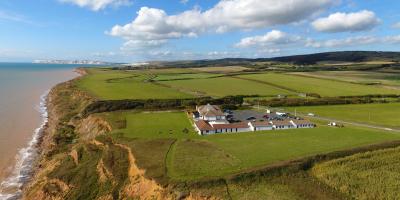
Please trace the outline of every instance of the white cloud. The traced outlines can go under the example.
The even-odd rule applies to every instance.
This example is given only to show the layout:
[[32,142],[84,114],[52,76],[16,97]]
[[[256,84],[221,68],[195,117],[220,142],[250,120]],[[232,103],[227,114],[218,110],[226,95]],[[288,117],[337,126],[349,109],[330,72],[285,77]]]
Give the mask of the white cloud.
[[380,20],[376,17],[375,13],[367,10],[364,10],[359,12],[353,13],[340,13],[340,12],[332,14],[325,18],[321,18],[314,21],[312,25],[317,31],[334,33],[339,32],[354,32],[368,30],[372,29],[380,23]]
[[3,21],[11,21],[15,22],[28,24],[33,25],[39,26],[39,24],[37,23],[32,21],[25,16],[20,14],[3,10],[0,10],[0,22]]
[[86,7],[94,11],[98,11],[104,9],[109,6],[113,6],[116,7],[130,5],[133,3],[129,0],[58,0],[65,3],[69,3],[77,5],[80,7]]
[[400,35],[395,35],[397,36],[388,36],[383,39],[383,42],[394,44],[396,44],[400,43]]
[[352,37],[341,39],[333,39],[321,41],[317,41],[312,39],[307,39],[305,46],[307,47],[322,48],[326,48],[343,47],[372,44],[377,43],[381,41],[381,39],[376,37],[370,36],[358,36],[356,37]]
[[220,51],[211,51],[213,52],[208,52],[207,54],[207,58],[215,59],[216,58],[236,58],[241,56],[241,53],[239,52]]
[[394,24],[393,23],[392,28],[399,29],[400,29],[400,22],[398,22]]
[[278,1],[272,0],[221,0],[215,6],[208,10],[202,11],[196,8],[174,15],[169,15],[163,10],[154,8],[142,7],[137,13],[137,17],[131,22],[125,25],[116,25],[108,33],[113,36],[120,37],[130,41],[153,41],[175,39],[186,37],[195,37],[203,33],[221,33],[234,30],[248,30],[267,27],[275,25],[286,24],[300,21],[333,5],[335,0],[282,0]]
[[129,41],[125,42],[121,48],[122,51],[137,51],[156,48],[163,46],[166,42],[167,44],[167,40],[127,40]]
[[180,3],[185,4],[186,4],[190,1],[188,0],[180,0]]
[[273,30],[262,36],[256,36],[244,38],[238,43],[234,45],[237,47],[245,48],[252,47],[262,47],[269,46],[282,45],[287,44],[294,43],[301,40],[301,37],[287,34],[287,33],[277,30]]

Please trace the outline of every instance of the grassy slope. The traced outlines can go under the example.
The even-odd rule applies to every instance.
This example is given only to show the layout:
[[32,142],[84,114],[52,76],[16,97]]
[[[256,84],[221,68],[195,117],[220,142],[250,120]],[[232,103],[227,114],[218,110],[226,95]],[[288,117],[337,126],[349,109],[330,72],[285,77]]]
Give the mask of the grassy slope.
[[[308,113],[313,113],[319,116],[330,117],[336,119],[338,119],[356,122],[372,124],[373,125],[378,125],[392,127],[400,127],[400,103],[389,103],[385,104],[372,104],[350,105],[342,105],[324,106],[296,107],[297,112]],[[292,111],[296,108],[288,108],[288,110]]]
[[399,175],[400,177],[400,148],[393,148],[395,149],[380,150],[372,152],[362,153],[347,157],[326,162],[315,166],[312,171],[313,175],[328,185],[343,193],[348,195],[356,199],[398,199],[400,188]]
[[265,81],[270,83],[279,85],[290,88],[296,91],[306,93],[316,93],[322,96],[353,96],[357,95],[380,94],[399,94],[400,92],[399,90],[394,90],[376,86],[369,86],[342,82],[330,80],[325,80],[314,78],[304,77],[291,75],[272,73],[268,73],[266,74],[261,74],[245,75],[239,76],[244,78],[251,79],[259,81]]
[[189,80],[171,81],[162,82],[175,88],[181,88],[186,90],[197,91],[212,96],[219,97],[233,95],[253,95],[274,96],[280,94],[290,94],[291,92],[271,86],[264,84],[254,82],[245,80],[236,79],[228,77],[220,77],[222,78],[202,79]]
[[[302,129],[234,134],[225,134],[209,136],[199,136],[194,133],[186,114],[176,112],[148,113],[118,112],[112,113],[104,114],[108,120],[118,121],[126,119],[127,127],[114,131],[114,135],[123,132],[126,137],[148,140],[173,139],[177,140],[170,150],[166,147],[157,152],[164,155],[168,152],[168,174],[171,178],[181,180],[190,180],[205,177],[212,177],[225,175],[242,170],[284,160],[349,148],[362,145],[381,142],[396,139],[400,139],[399,135],[384,132],[352,127],[347,127],[342,129],[325,127],[321,127],[314,129]],[[142,146],[145,150],[137,150],[143,152],[153,149],[149,146]],[[188,128],[191,133],[185,133],[181,130]]]
[[183,98],[187,98],[192,97],[191,95],[177,91],[177,90],[156,85],[150,82],[144,82],[149,77],[142,73],[131,72],[113,71],[109,70],[105,71],[98,69],[92,69],[88,75],[78,81],[78,86],[82,89],[97,97],[101,99],[109,100],[124,99],[164,99]]

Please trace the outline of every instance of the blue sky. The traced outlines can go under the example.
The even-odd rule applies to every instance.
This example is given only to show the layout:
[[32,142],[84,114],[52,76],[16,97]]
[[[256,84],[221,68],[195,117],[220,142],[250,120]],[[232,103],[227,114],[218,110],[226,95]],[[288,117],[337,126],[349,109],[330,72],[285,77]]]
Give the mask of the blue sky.
[[329,51],[348,50],[400,51],[400,2],[391,0],[256,0],[103,0],[3,0],[0,3],[0,61],[31,61],[35,59],[87,59],[120,62],[137,62],[155,60],[206,59],[229,57],[269,57]]

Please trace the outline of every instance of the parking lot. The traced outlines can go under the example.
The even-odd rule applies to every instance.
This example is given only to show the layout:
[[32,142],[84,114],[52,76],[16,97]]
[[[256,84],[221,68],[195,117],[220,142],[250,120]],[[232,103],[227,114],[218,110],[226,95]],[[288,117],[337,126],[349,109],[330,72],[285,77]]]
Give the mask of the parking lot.
[[255,121],[263,121],[270,120],[283,119],[287,117],[276,115],[278,114],[273,113],[269,113],[269,114],[265,111],[245,110],[236,110],[228,112],[230,113],[227,118],[229,122],[236,122]]

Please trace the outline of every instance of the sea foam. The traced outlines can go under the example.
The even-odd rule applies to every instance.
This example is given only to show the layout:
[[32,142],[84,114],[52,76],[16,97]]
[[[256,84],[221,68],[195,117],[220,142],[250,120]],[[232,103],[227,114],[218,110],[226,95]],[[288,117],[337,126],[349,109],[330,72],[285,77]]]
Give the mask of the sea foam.
[[32,138],[28,143],[26,147],[19,150],[18,154],[16,156],[16,162],[12,172],[10,176],[0,183],[0,200],[14,200],[22,198],[22,189],[25,183],[29,181],[32,175],[33,165],[38,154],[38,143],[42,134],[44,129],[48,122],[48,115],[46,101],[49,91],[46,91],[40,98],[40,104],[36,107],[42,118],[42,122],[40,126],[34,132]]

